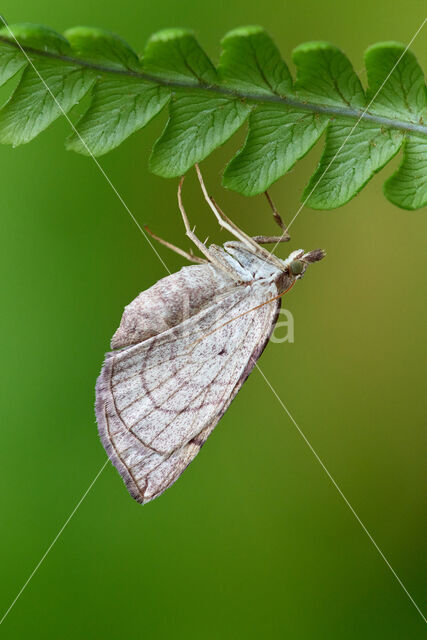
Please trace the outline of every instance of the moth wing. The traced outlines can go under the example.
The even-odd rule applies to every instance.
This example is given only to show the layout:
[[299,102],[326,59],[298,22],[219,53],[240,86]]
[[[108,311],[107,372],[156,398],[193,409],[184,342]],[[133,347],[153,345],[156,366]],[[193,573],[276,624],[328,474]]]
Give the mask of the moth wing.
[[123,478],[132,497],[142,504],[155,498],[173,484],[196,455],[248,376],[267,343],[276,321],[281,300],[276,300],[244,315],[240,315],[277,295],[277,289],[273,283],[255,287],[238,287],[230,294],[177,326],[135,345],[107,354],[96,388],[96,412],[100,436],[107,453]]
[[235,281],[224,272],[217,269],[211,264],[184,266],[180,271],[171,274],[160,280],[148,289],[142,292],[125,308],[120,324],[111,341],[111,348],[115,349],[137,344],[174,326],[197,313],[202,307],[211,303],[213,296],[220,294],[225,294],[235,288]]

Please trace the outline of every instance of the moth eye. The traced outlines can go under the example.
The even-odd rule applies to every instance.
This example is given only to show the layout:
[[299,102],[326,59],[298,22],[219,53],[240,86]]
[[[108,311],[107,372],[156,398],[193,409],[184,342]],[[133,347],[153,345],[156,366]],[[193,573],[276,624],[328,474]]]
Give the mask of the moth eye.
[[304,266],[301,260],[294,260],[290,263],[289,268],[291,273],[296,276],[302,273]]

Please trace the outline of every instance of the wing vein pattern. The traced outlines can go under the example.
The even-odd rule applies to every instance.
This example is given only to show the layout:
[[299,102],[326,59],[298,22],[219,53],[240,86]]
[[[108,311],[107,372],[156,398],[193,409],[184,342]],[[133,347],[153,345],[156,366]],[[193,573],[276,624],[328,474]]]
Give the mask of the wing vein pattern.
[[[122,476],[131,495],[142,504],[151,500],[167,489],[180,475],[197,454],[241,387],[267,343],[276,321],[281,300],[276,300],[238,318],[240,314],[277,295],[277,285],[269,279],[248,283],[236,284],[216,275],[209,292],[197,290],[198,301],[191,297],[186,320],[179,321],[175,307],[178,298],[186,291],[182,285],[183,271],[188,283],[190,270],[204,278],[204,285],[212,275],[212,266],[184,267],[184,270],[167,278],[181,277],[179,294],[172,291],[166,302],[174,314],[173,326],[168,329],[163,317],[158,321],[163,330],[153,336],[154,330],[141,325],[141,318],[151,318],[149,290],[142,294],[143,312],[137,315],[131,304],[127,309],[128,326],[122,324],[111,344],[124,348],[107,354],[97,385],[96,412],[101,439],[111,460]],[[126,346],[125,335],[132,335],[131,343]],[[220,326],[234,318],[233,322]]]

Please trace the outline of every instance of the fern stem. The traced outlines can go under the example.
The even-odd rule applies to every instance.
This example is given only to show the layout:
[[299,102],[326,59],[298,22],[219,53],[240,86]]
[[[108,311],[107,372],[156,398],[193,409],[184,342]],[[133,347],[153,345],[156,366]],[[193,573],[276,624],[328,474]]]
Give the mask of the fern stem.
[[162,86],[179,89],[197,89],[221,95],[229,96],[253,103],[274,103],[295,108],[299,110],[329,115],[333,117],[343,117],[375,123],[386,127],[427,136],[427,126],[423,124],[393,119],[349,107],[339,107],[314,103],[300,100],[292,96],[283,96],[275,94],[256,94],[235,90],[226,86],[209,84],[198,82],[171,80],[142,71],[137,71],[130,69],[120,69],[95,63],[82,59],[22,45],[4,36],[0,36],[0,41],[25,52],[29,55],[33,55],[58,60],[104,73],[133,77]]

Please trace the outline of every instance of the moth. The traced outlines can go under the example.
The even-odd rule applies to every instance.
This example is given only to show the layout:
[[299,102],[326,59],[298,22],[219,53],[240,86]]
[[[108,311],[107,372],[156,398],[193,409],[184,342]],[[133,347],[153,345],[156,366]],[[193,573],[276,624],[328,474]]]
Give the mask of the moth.
[[157,497],[174,483],[197,454],[251,372],[269,340],[278,316],[282,296],[303,276],[308,266],[324,257],[324,251],[293,251],[285,261],[264,249],[261,244],[289,240],[285,227],[273,205],[273,214],[283,231],[279,237],[250,237],[237,227],[208,195],[199,169],[196,165],[203,194],[221,226],[236,238],[220,246],[202,243],[191,228],[182,201],[182,177],[178,191],[178,202],[187,235],[204,257],[188,253],[153,235],[156,239],[194,263],[162,279],[138,296],[125,308],[120,324],[111,341],[112,352],[107,353],[96,387],[96,414],[100,438],[110,459],[121,475],[131,496],[142,505]]

